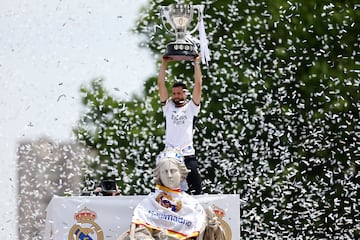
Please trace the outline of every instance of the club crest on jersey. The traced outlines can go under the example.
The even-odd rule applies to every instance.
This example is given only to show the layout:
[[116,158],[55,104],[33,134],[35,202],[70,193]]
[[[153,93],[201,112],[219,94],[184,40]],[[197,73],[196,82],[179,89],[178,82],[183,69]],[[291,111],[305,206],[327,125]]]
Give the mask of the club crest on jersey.
[[69,240],[104,240],[104,235],[102,230],[98,224],[93,221],[97,218],[96,213],[85,207],[80,211],[76,213],[75,213],[74,217],[77,222],[77,223],[73,225],[69,232],[68,239]]

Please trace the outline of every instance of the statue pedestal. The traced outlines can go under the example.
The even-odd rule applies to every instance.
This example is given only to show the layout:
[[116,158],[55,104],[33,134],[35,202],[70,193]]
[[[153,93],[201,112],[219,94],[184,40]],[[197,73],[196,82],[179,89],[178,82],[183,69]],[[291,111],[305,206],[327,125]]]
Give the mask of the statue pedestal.
[[[60,240],[69,239],[69,234],[79,235],[88,232],[87,229],[96,229],[96,233],[87,233],[91,238],[101,240],[101,235],[107,240],[116,240],[121,234],[129,229],[134,209],[145,196],[88,196],[64,197],[54,196],[46,209],[47,214],[45,226],[44,239]],[[228,194],[216,195],[211,194],[209,195],[198,195],[194,196],[201,204],[205,208],[209,206],[216,206],[224,210],[224,215],[221,220],[227,228],[227,235],[235,240],[240,239],[240,202],[239,195]]]

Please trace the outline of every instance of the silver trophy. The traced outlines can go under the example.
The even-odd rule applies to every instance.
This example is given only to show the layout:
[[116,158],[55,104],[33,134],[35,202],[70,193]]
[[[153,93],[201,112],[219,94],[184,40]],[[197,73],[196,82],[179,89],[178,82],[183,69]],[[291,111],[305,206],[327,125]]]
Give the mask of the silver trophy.
[[[198,29],[200,21],[202,18],[203,5],[176,4],[172,4],[170,5],[161,7],[160,11],[162,23],[167,32],[168,32],[175,36],[175,42],[172,42],[167,45],[167,51],[164,55],[165,58],[176,60],[192,60],[198,55],[197,51],[197,47],[195,42],[191,40],[191,35]],[[188,31],[188,28],[193,19],[194,13],[196,10],[198,18],[196,26],[190,31]],[[170,24],[171,29],[167,28]]]

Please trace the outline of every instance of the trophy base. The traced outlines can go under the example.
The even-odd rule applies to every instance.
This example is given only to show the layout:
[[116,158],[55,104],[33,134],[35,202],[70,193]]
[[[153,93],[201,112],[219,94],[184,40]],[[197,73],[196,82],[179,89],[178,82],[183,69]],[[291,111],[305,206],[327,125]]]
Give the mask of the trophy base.
[[171,43],[167,45],[167,51],[165,55],[162,57],[173,60],[179,60],[177,61],[184,60],[192,60],[198,55],[194,48],[194,45],[189,43]]

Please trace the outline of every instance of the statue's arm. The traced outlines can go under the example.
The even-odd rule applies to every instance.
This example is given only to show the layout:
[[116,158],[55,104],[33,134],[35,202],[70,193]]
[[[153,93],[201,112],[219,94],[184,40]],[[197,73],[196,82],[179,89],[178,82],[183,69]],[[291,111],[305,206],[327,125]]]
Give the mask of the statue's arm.
[[211,207],[209,207],[206,209],[207,221],[205,229],[203,236],[203,239],[210,240],[226,240],[226,235],[224,230],[221,225],[221,224],[218,220],[218,218]]

